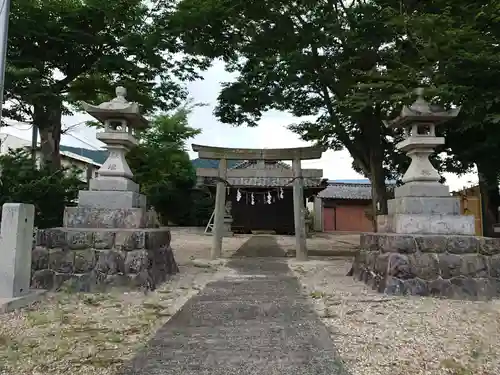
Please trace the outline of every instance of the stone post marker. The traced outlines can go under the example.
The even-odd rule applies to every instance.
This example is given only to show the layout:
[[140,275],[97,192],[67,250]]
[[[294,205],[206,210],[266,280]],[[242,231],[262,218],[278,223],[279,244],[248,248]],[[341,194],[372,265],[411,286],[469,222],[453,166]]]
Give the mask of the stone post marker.
[[34,206],[30,204],[7,203],[3,205],[2,214],[0,248],[0,298],[13,298],[20,297],[29,293],[30,288],[31,268],[31,256],[33,241],[34,215]]
[[435,127],[457,116],[460,109],[445,111],[428,104],[423,97],[423,90],[419,88],[417,100],[409,107],[404,107],[400,116],[387,126],[404,128],[408,137],[396,146],[413,159],[403,178],[404,185],[395,188],[395,199],[388,201],[388,215],[377,216],[378,232],[361,234],[359,251],[355,258],[351,273],[381,293],[475,299],[489,298],[500,294],[500,239],[475,237],[474,217],[461,215],[459,198],[450,196],[448,187],[439,183],[439,175],[430,162],[429,157],[437,146],[444,143],[444,138],[435,136]]
[[36,290],[30,289],[33,240],[34,210],[34,206],[30,204],[7,203],[2,206],[2,215],[0,245],[0,313],[3,313],[27,306],[36,301],[47,291],[40,289]]

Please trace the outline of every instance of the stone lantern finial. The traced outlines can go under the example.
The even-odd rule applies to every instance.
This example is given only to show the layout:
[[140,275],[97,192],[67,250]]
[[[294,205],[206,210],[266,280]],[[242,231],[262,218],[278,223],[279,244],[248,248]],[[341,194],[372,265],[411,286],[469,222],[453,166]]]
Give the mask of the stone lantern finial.
[[418,99],[422,99],[423,100],[424,91],[425,91],[423,87],[419,87],[415,89],[414,92],[418,97]]
[[125,100],[126,94],[127,96],[127,91],[125,87],[121,86],[117,86],[115,91],[117,99],[121,99]]

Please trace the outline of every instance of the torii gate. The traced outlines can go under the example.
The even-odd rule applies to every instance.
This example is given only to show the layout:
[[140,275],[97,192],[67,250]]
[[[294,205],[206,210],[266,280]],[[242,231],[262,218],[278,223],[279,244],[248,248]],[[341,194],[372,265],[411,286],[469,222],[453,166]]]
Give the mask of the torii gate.
[[215,147],[192,144],[192,150],[198,153],[199,158],[219,160],[219,169],[207,169],[197,170],[197,177],[218,177],[219,179],[217,183],[212,247],[211,252],[211,258],[216,259],[221,256],[226,192],[225,182],[227,178],[236,177],[249,177],[248,173],[255,173],[255,171],[241,170],[227,170],[227,160],[292,160],[292,170],[277,170],[268,171],[268,176],[271,172],[273,177],[287,177],[294,178],[293,185],[294,218],[296,242],[296,260],[307,260],[305,216],[305,207],[303,197],[303,177],[322,177],[322,170],[307,170],[307,176],[304,176],[301,166],[301,160],[320,159],[324,148],[316,147],[282,148],[276,149],[247,149]]

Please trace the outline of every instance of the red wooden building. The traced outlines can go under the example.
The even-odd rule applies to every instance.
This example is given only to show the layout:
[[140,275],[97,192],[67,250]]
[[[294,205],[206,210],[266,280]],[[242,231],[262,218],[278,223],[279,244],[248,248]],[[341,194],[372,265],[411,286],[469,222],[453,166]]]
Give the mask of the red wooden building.
[[[368,179],[362,180],[329,181],[327,187],[319,193],[315,200],[315,230],[326,232],[370,232],[374,230],[368,214],[371,210],[371,185]],[[395,183],[388,182],[389,186]]]

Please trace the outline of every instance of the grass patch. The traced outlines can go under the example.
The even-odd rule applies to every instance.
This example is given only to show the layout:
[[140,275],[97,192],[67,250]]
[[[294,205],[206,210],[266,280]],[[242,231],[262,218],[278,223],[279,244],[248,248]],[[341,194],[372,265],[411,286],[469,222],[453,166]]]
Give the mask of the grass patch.
[[326,294],[323,292],[318,291],[314,291],[310,293],[310,297],[314,299],[319,299],[324,298]]
[[11,341],[11,337],[4,334],[0,334],[0,347],[4,347],[8,346],[8,345]]
[[52,321],[46,312],[36,311],[31,311],[27,314],[26,318],[30,325],[35,327],[40,326],[46,325],[52,322]]
[[456,360],[452,358],[449,358],[442,361],[441,362],[441,367],[445,369],[449,370],[452,375],[474,375],[474,371],[470,368],[460,363]]
[[144,302],[143,305],[144,308],[150,310],[161,310],[165,309],[165,306],[160,304],[161,303],[155,302]]

